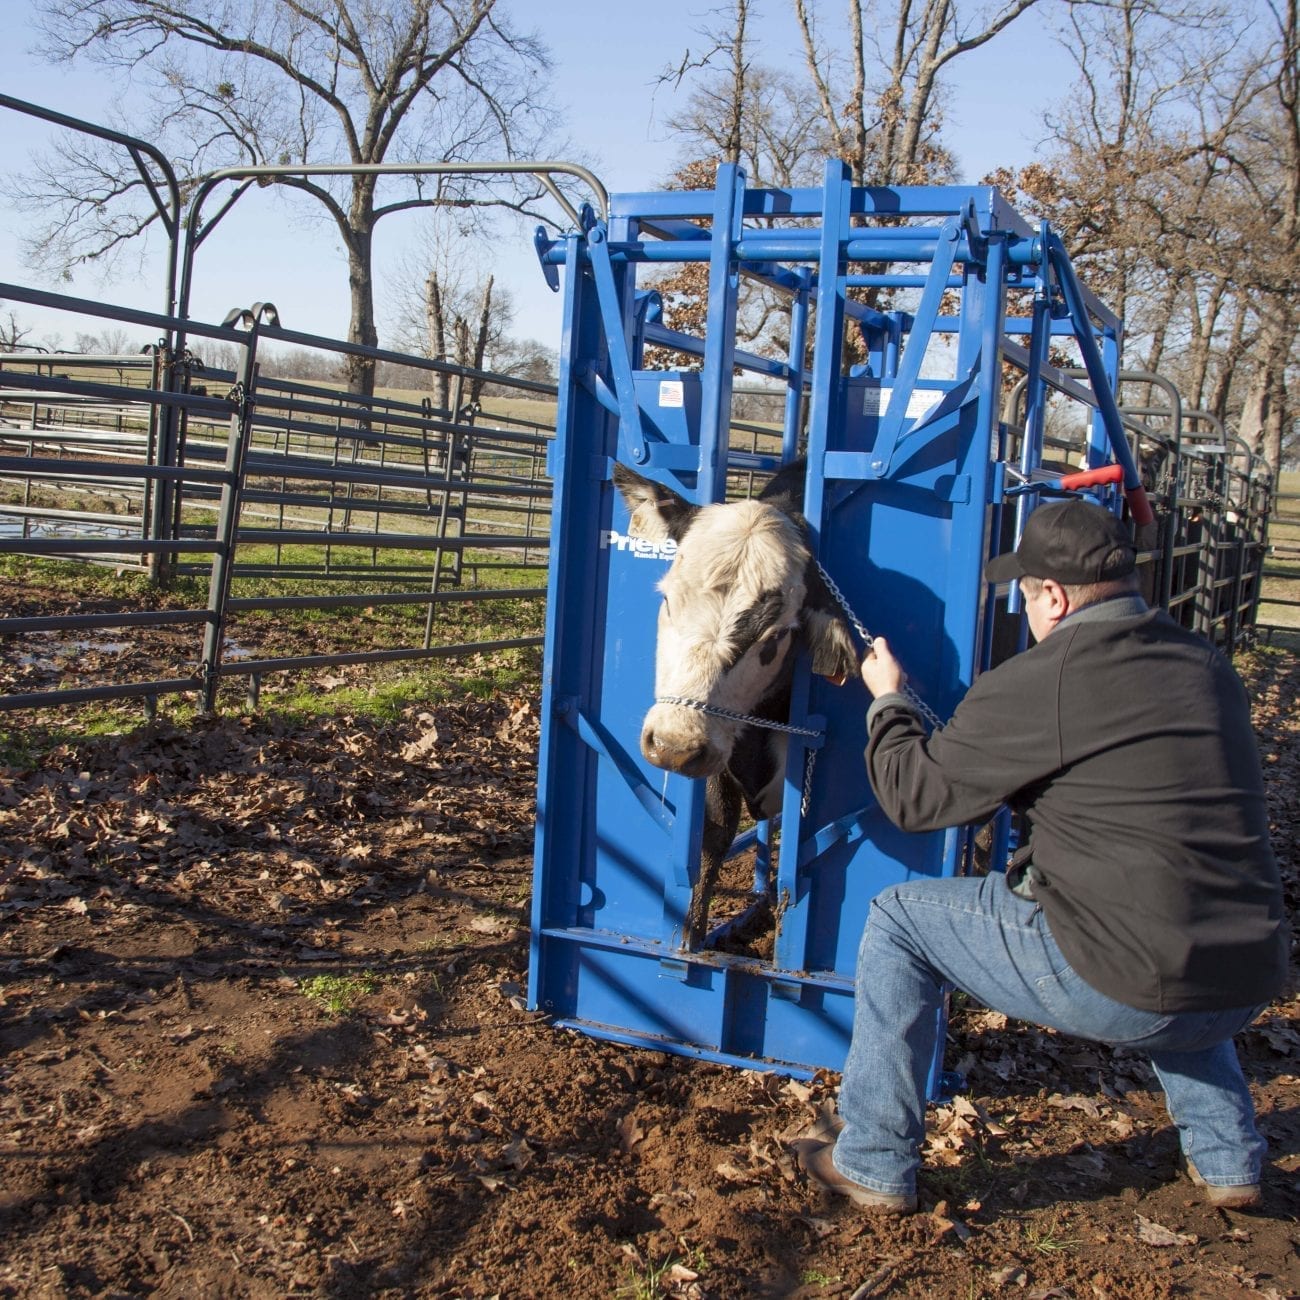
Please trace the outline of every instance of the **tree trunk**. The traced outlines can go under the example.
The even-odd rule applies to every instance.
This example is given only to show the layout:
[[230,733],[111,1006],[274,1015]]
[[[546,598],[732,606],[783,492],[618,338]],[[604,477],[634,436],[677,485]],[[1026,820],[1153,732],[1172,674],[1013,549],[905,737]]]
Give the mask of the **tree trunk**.
[[1201,310],[1197,329],[1191,341],[1191,366],[1185,396],[1199,409],[1203,406],[1208,377],[1213,341],[1217,334],[1224,303],[1227,286],[1223,280],[1218,280]]
[[[371,250],[373,232],[369,227],[361,230],[354,230],[348,242],[348,270],[351,307],[348,341],[370,347],[379,346],[374,313],[374,289]],[[348,392],[368,399],[375,393],[375,358],[349,355],[344,368]]]
[[[431,271],[425,280],[426,345],[428,354],[432,359],[447,360],[447,325],[441,288],[436,271]],[[436,403],[440,410],[448,410],[450,401],[450,378],[445,372],[436,372],[434,376]]]
[[735,31],[731,48],[731,93],[726,128],[725,161],[738,164],[741,160],[747,63],[745,50],[747,35],[748,0],[735,0]]
[[888,182],[895,184],[917,183],[922,177],[917,174],[917,165],[921,149],[922,130],[928,116],[940,66],[940,48],[954,17],[951,5],[945,0],[931,0],[925,11],[923,52],[918,59],[915,84],[904,118],[902,136],[897,156],[890,160]]
[[1206,408],[1219,419],[1226,423],[1229,402],[1237,359],[1241,354],[1248,311],[1248,298],[1242,294],[1238,299],[1232,328],[1225,353],[1221,360]]
[[1161,304],[1152,323],[1152,345],[1145,362],[1146,368],[1151,371],[1158,372],[1162,361],[1168,335],[1173,319],[1175,306],[1180,290],[1179,277],[1170,275]]
[[[374,286],[372,248],[375,221],[374,210],[375,176],[358,176],[353,178],[347,229],[344,233],[348,255],[348,269],[351,306],[348,342],[369,347],[378,347],[378,338],[374,310]],[[376,364],[373,357],[349,356],[344,364],[348,392],[369,399],[374,394]]]
[[1284,377],[1290,342],[1280,311],[1270,311],[1263,317],[1256,355],[1256,368],[1245,400],[1240,423],[1240,437],[1258,454],[1262,454],[1277,471],[1280,461],[1282,421],[1285,404]]
[[[476,371],[483,371],[489,334],[494,277],[489,275],[484,286],[473,353],[472,364]],[[481,375],[477,375],[471,380],[470,401],[479,401],[484,385],[484,381]]]

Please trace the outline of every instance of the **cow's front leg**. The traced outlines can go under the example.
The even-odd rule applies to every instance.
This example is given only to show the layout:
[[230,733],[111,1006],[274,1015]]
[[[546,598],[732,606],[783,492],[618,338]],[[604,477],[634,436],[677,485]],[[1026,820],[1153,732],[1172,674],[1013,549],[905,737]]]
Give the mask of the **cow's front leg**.
[[740,788],[727,771],[708,779],[706,786],[705,821],[703,831],[699,874],[693,891],[685,927],[685,944],[689,950],[701,949],[707,935],[710,905],[720,871],[734,838],[739,822],[742,799]]

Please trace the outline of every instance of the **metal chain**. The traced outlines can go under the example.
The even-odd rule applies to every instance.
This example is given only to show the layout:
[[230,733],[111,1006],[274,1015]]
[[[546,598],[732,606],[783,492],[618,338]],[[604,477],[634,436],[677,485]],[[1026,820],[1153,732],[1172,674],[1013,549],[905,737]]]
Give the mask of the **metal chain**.
[[[816,562],[819,573],[867,649],[871,648],[875,639],[857,617],[841,590],[818,559]],[[943,722],[905,681],[901,691],[921,715],[933,728],[942,728]]]
[[820,730],[811,729],[740,713],[685,697],[672,696],[656,697],[655,703],[686,707],[710,715],[788,734],[817,737],[823,734]]
[[[656,697],[656,703],[689,708],[708,715],[782,733],[816,738],[822,735],[821,731],[741,713],[711,705],[706,702],[678,696]],[[857,617],[843,593],[821,563],[816,561],[819,573],[866,648],[870,649],[875,639]],[[800,815],[806,815],[810,804],[817,751],[811,747],[806,753]],[[942,728],[943,722],[916,693],[910,686],[903,683],[903,693],[926,721],[936,728]]]
[[[821,731],[742,714],[683,697],[666,696],[656,698],[656,703],[682,706],[711,715],[785,733],[813,737],[822,736]],[[806,816],[811,799],[814,770],[818,751],[810,747],[806,752],[804,777],[801,801],[801,816]]]
[[800,809],[801,817],[806,817],[809,809],[812,794],[813,778],[818,752],[815,748],[806,749],[805,770]]

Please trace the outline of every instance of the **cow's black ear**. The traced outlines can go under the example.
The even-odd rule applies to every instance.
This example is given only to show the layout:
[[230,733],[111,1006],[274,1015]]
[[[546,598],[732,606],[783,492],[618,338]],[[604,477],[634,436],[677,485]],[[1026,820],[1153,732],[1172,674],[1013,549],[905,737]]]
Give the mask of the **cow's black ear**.
[[859,663],[855,642],[847,623],[842,617],[808,606],[804,611],[803,630],[812,655],[814,672],[839,682],[857,675]]
[[806,597],[802,620],[804,638],[813,657],[813,670],[820,675],[839,680],[854,677],[858,670],[858,650],[848,623],[838,603],[822,578],[815,562],[810,562],[805,572]]
[[680,543],[699,508],[688,502],[672,489],[647,478],[620,463],[614,463],[613,480],[631,514],[629,530],[632,536],[653,540],[671,539]]
[[801,457],[781,468],[759,494],[759,498],[793,517],[802,511],[805,492],[806,459]]

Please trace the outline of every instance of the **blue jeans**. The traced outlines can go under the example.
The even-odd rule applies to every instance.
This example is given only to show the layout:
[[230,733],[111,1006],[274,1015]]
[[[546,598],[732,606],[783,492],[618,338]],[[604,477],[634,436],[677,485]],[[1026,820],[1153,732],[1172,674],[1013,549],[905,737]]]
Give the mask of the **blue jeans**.
[[884,889],[873,903],[858,955],[853,1035],[843,1074],[838,1110],[844,1123],[832,1159],[841,1173],[869,1189],[888,1194],[914,1194],[924,1123],[926,1085],[935,1050],[944,984],[964,990],[992,1010],[1088,1039],[1149,1053],[1185,1154],[1208,1183],[1229,1186],[1257,1184],[1265,1145],[1255,1127],[1253,1105],[1231,1037],[1251,1022],[1261,1008],[1170,1014],[1133,1009],[1094,990],[1069,967],[1052,936],[1040,907],[1011,893],[1000,873],[978,878],[916,880]]

